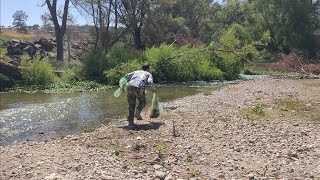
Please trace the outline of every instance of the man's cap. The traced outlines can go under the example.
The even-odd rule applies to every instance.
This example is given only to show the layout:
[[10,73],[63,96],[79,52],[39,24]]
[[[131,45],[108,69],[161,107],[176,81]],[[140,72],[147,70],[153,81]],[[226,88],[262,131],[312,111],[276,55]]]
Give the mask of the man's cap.
[[146,70],[150,69],[150,65],[148,63],[144,63],[142,66],[142,70]]

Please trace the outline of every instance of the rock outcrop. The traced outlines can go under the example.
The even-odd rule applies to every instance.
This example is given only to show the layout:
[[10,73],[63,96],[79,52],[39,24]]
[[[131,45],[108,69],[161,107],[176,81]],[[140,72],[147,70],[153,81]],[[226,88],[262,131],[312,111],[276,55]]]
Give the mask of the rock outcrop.
[[4,61],[0,60],[0,72],[4,75],[12,79],[17,80],[21,80],[22,78],[21,73],[18,68],[18,67],[15,66],[11,64]]
[[[49,56],[49,57],[54,59],[56,56],[56,42],[54,39],[50,39],[44,38],[42,36],[42,38],[33,42],[13,39],[4,43],[8,53],[7,55],[13,60],[8,62],[18,67],[20,64],[20,56],[25,53],[29,55],[32,59],[37,53],[41,55],[41,57]],[[83,55],[83,53],[88,52],[88,49],[90,49],[91,44],[86,42],[69,42],[65,41],[64,48],[64,52],[65,60],[79,60]]]

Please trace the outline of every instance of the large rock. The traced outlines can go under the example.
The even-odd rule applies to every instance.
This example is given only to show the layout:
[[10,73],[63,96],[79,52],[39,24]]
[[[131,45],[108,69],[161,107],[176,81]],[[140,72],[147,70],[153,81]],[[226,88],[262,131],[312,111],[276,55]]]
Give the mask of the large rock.
[[22,78],[22,76],[20,70],[15,66],[11,64],[4,61],[0,60],[0,72],[4,75],[12,79],[17,80],[21,80]]
[[37,49],[32,45],[27,45],[24,49],[23,47],[23,51],[28,53],[31,58],[33,58],[37,51]]
[[44,49],[46,51],[52,51],[54,49],[55,45],[56,44],[52,41],[42,37],[39,41],[36,41],[33,43],[41,45],[42,49]]
[[7,50],[9,56],[20,55],[22,55],[23,52],[22,51],[16,44],[10,45],[12,44],[8,45]]

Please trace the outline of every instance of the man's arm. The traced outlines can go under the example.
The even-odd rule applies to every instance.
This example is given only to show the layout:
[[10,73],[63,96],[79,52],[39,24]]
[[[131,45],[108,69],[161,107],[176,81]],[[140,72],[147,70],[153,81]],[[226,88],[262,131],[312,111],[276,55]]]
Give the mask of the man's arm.
[[148,85],[150,86],[151,90],[157,93],[158,91],[153,81],[153,78],[151,74],[150,74],[147,81],[148,81]]
[[129,73],[125,75],[125,80],[126,78],[127,82],[129,82],[134,74],[134,72],[130,72],[132,73]]

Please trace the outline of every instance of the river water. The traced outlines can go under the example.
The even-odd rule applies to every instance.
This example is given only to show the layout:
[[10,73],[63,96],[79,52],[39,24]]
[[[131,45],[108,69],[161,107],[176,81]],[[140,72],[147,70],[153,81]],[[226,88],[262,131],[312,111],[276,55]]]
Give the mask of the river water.
[[[62,136],[92,129],[97,127],[102,124],[106,124],[113,120],[127,118],[128,106],[125,93],[116,99],[113,95],[114,89],[107,89],[109,90],[94,92],[88,92],[57,94],[35,93],[0,93],[0,145],[10,143],[15,141],[19,142],[29,140],[35,140],[44,136]],[[204,88],[210,88],[202,85],[179,85],[161,86],[159,97],[162,102],[196,94],[204,90]],[[148,91],[147,96],[148,105],[146,109],[151,105],[152,93]]]
[[[8,144],[15,141],[19,142],[29,140],[36,140],[42,137],[63,136],[93,129],[114,120],[126,118],[128,111],[128,106],[125,93],[116,99],[112,93],[117,89],[109,89],[104,91],[56,94],[38,93],[0,93],[0,145]],[[218,82],[218,81],[209,83],[197,81],[186,84],[171,85],[159,86],[160,94],[159,92],[160,102],[168,101],[196,94],[211,89],[215,89],[231,83],[237,83],[240,81]],[[147,97],[148,103],[146,109],[151,105],[152,93],[148,92]]]

